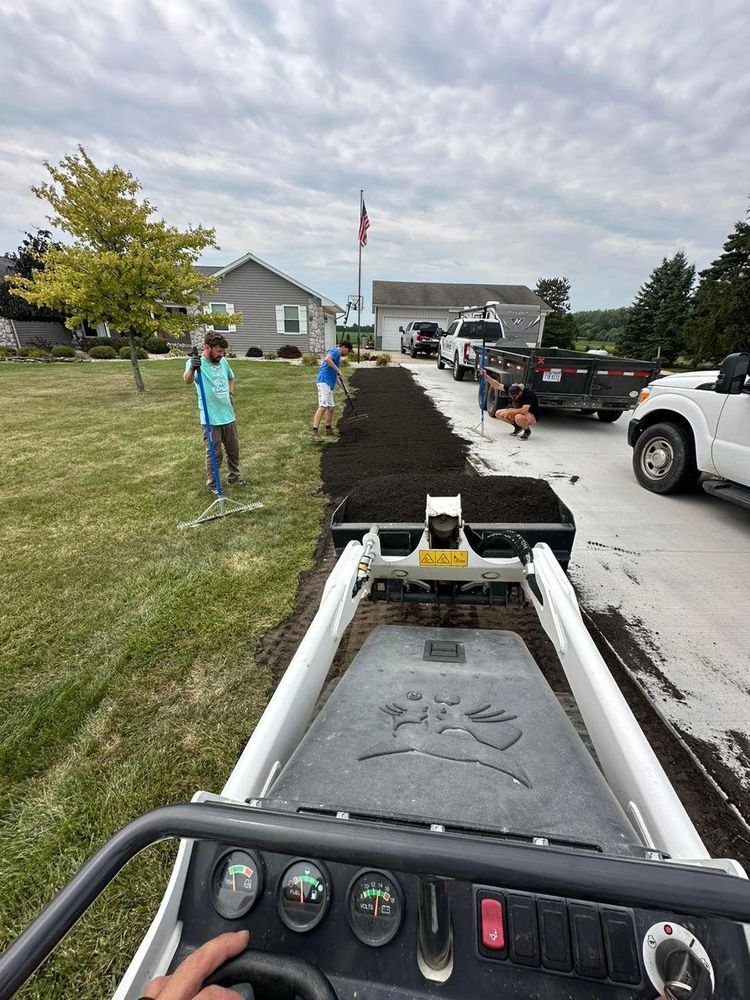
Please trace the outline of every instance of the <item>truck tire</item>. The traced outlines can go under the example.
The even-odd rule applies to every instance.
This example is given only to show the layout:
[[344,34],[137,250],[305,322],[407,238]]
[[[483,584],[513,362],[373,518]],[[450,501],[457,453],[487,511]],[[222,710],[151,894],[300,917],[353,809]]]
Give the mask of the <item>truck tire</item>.
[[635,443],[633,454],[633,468],[635,476],[641,486],[654,493],[665,494],[684,492],[694,486],[700,475],[696,465],[692,435],[688,430],[677,424],[663,422],[653,425],[645,429]]
[[[491,386],[486,386],[484,402],[485,410],[489,417],[494,417],[499,405],[499,395],[496,389]],[[481,408],[482,403],[482,387],[480,382],[478,389],[478,401]]]
[[602,422],[609,423],[618,420],[623,411],[611,409],[600,409],[596,411],[598,418]]
[[460,363],[458,352],[454,356],[452,372],[453,379],[456,381],[462,381],[464,378],[466,370]]
[[418,353],[414,346],[415,345],[412,345],[410,353],[411,358],[416,358]]
[[440,350],[438,347],[437,356],[437,367],[440,371],[445,369],[445,363],[440,352]]

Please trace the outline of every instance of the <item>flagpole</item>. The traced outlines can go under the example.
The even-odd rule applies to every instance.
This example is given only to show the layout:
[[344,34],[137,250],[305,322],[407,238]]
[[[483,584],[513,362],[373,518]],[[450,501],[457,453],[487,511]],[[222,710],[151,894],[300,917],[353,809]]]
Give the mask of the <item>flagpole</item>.
[[362,251],[361,229],[363,206],[363,189],[360,189],[360,196],[359,222],[358,231],[358,293],[357,297],[358,315],[358,333],[357,356],[357,362],[360,362],[361,333],[361,273]]

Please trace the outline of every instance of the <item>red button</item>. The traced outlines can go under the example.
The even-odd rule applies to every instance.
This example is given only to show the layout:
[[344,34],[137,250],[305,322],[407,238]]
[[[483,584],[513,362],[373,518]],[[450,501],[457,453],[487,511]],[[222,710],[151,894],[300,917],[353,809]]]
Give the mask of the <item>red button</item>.
[[505,948],[505,943],[503,921],[503,907],[500,900],[484,897],[481,901],[481,927],[482,945],[488,950],[501,950]]

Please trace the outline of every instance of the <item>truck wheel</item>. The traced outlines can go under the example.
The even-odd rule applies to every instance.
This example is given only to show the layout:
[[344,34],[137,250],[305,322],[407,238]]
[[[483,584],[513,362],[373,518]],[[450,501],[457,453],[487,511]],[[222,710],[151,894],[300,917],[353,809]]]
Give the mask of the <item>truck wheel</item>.
[[[496,412],[499,404],[499,395],[496,389],[491,386],[485,386],[485,391],[484,404],[487,415],[494,418]],[[481,381],[478,390],[478,401],[481,408],[482,403],[482,388]]]
[[646,428],[636,442],[633,453],[633,465],[634,473],[640,485],[652,492],[662,494],[685,492],[695,485],[700,475],[696,465],[693,440],[690,432],[677,424],[659,423]]
[[610,409],[600,409],[596,411],[599,420],[606,423],[613,422],[619,419],[623,411]]
[[460,364],[458,352],[454,357],[452,372],[453,379],[456,381],[463,381],[465,374],[465,368]]
[[444,370],[445,366],[445,363],[443,359],[439,349],[438,348],[437,357],[437,368],[440,370]]
[[411,358],[416,358],[418,353],[414,346],[412,345],[410,353]]

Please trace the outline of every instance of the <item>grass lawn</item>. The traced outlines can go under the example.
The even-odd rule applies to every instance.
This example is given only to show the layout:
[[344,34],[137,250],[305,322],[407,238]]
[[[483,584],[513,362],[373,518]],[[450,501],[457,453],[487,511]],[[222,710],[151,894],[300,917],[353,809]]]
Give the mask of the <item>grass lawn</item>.
[[[311,565],[325,501],[319,490],[319,453],[307,439],[315,401],[313,370],[282,364],[238,361],[236,405],[245,476],[258,486],[240,496],[263,500],[265,509],[179,532],[176,523],[195,518],[208,504],[194,388],[182,385],[183,361],[142,362],[147,393],[138,398],[127,362],[72,365],[0,365],[3,416],[0,541],[3,598],[0,613],[0,950],[7,944],[100,843],[131,818],[159,804],[189,799],[198,788],[219,792],[269,695],[270,677],[252,661],[256,639],[292,612],[298,574]],[[165,845],[145,853],[129,865],[20,996],[27,998],[110,997],[160,900],[174,851]]]

